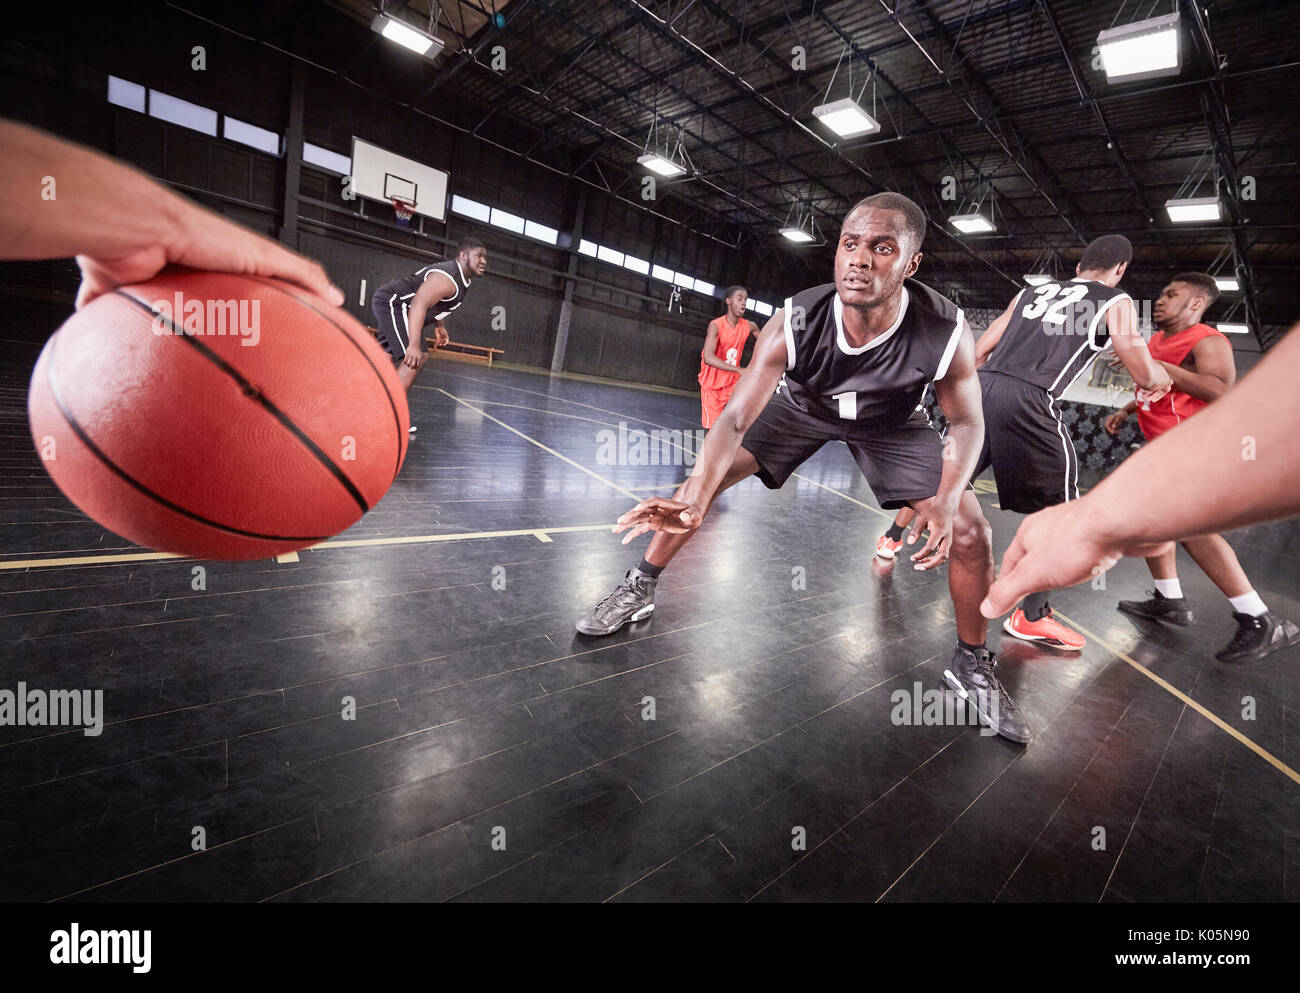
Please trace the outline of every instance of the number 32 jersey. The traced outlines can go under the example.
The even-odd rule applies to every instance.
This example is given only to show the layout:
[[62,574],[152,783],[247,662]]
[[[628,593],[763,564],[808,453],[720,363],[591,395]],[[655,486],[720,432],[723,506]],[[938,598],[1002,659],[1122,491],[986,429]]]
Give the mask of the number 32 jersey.
[[800,292],[784,301],[784,331],[787,349],[787,367],[781,386],[795,407],[833,422],[847,420],[884,428],[901,425],[914,414],[929,383],[943,379],[957,347],[964,323],[962,311],[952,302],[918,281],[905,279],[897,318],[891,327],[864,346],[852,347],[844,336],[843,305],[832,282]]
[[1096,354],[1111,345],[1106,315],[1119,301],[1131,299],[1126,292],[1102,283],[1075,278],[1069,281],[1053,281],[1022,290],[1012,302],[1012,316],[1001,338],[988,357],[983,369],[1011,376],[1046,390],[1052,397],[1060,397],[1074,380],[1090,365]]

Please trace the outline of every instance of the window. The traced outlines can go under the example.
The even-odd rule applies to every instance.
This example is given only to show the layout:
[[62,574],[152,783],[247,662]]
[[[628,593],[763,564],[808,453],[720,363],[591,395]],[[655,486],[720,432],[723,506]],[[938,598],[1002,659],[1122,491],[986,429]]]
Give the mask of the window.
[[351,175],[351,160],[349,156],[343,155],[304,141],[302,152],[303,161],[307,163],[341,175]]
[[110,103],[142,113],[146,112],[146,87],[111,75],[108,78],[108,99]]
[[223,137],[252,147],[276,156],[280,156],[281,138],[279,134],[226,116],[223,122]]
[[149,115],[156,118],[216,137],[218,116],[216,111],[155,90],[151,90],[149,100]]
[[518,233],[523,233],[525,228],[525,219],[497,208],[491,208],[490,224]]
[[682,273],[674,272],[672,280],[674,284],[689,289],[694,287],[695,280],[688,275]]
[[527,219],[525,223],[524,233],[529,237],[544,241],[554,246],[558,240],[558,230]]
[[661,280],[669,283],[673,282],[674,276],[673,271],[664,267],[657,265],[653,265],[651,274],[653,278]]
[[625,255],[623,264],[627,268],[638,273],[645,275],[649,273],[650,267],[649,262],[629,255]]
[[579,249],[580,254],[596,257],[598,253],[598,247],[595,243],[585,240],[580,240]]
[[598,252],[597,257],[601,260],[622,266],[624,262],[624,254],[616,251],[605,246],[598,246]]
[[695,279],[693,288],[698,292],[710,296],[714,295],[715,289],[714,284],[708,283],[699,279]]
[[464,197],[453,195],[451,205],[452,211],[484,222],[490,222],[491,209],[486,205]]
[[761,315],[770,317],[773,313],[774,309],[772,305],[761,301],[753,301],[754,309]]

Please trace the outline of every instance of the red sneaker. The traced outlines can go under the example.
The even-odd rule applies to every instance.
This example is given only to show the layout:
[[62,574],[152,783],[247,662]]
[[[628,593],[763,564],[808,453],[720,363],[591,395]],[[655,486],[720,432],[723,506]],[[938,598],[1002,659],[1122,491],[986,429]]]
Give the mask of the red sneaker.
[[893,540],[889,538],[887,534],[882,534],[877,543],[875,554],[882,558],[890,560],[894,559],[896,554],[903,544],[902,540]]
[[1003,628],[1005,632],[1023,640],[1043,643],[1055,647],[1068,650],[1079,650],[1086,644],[1086,640],[1080,634],[1055,620],[1050,607],[1044,616],[1036,621],[1029,621],[1022,610],[1018,606],[1011,615],[1004,621]]

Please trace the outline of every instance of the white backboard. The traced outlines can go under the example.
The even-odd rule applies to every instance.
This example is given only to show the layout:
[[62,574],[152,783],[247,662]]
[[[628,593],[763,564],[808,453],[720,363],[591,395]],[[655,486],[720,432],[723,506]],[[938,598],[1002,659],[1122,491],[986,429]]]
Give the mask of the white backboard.
[[390,197],[397,196],[416,203],[415,213],[441,221],[445,220],[447,189],[449,174],[364,141],[354,136],[352,150],[352,190],[358,195],[388,204]]

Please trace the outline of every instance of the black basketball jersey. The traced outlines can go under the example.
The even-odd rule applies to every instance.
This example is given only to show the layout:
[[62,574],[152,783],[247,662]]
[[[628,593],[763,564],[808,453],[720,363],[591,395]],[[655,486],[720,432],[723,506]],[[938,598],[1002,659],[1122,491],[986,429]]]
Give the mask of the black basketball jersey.
[[843,327],[843,306],[833,282],[802,291],[784,302],[784,330],[787,349],[787,369],[781,383],[791,401],[800,409],[831,420],[844,419],[886,427],[906,423],[923,399],[927,384],[943,378],[959,342],[964,321],[962,312],[955,304],[923,284],[907,278],[904,283],[898,316],[893,325],[866,345],[854,348],[846,340]]
[[471,281],[465,276],[456,258],[422,267],[414,273],[400,277],[383,285],[374,294],[383,298],[396,297],[404,304],[408,305],[422,283],[435,272],[442,272],[451,278],[457,290],[454,295],[439,302],[436,311],[432,308],[425,315],[424,325],[427,326],[445,318],[462,304]]
[[1077,278],[1069,281],[1054,281],[1022,290],[1013,301],[1011,318],[1001,338],[988,357],[982,369],[1015,377],[1045,390],[1052,396],[1059,397],[1093,360],[1096,354],[1111,345],[1106,314],[1120,300],[1130,299],[1127,293],[1099,282]]

